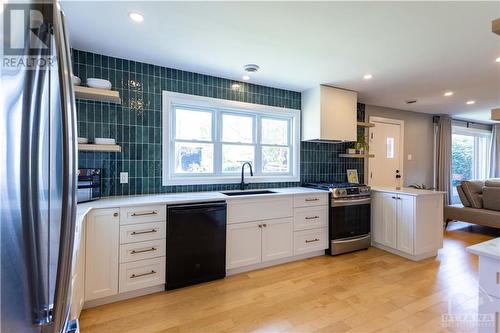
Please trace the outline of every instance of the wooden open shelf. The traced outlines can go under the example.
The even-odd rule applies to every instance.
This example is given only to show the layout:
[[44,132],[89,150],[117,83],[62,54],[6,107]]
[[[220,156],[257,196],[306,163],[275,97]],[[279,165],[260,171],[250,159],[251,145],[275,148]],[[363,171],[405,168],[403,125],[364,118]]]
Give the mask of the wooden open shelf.
[[339,154],[339,157],[352,158],[372,158],[376,156],[373,154]]
[[74,86],[75,96],[78,99],[83,99],[114,103],[121,104],[121,99],[118,91],[109,90],[103,89],[99,89],[87,87],[79,86]]
[[374,127],[375,125],[375,124],[367,122],[357,122],[357,126],[360,127]]
[[121,146],[117,145],[89,144],[78,144],[78,150],[81,151],[86,151],[105,152],[121,152]]

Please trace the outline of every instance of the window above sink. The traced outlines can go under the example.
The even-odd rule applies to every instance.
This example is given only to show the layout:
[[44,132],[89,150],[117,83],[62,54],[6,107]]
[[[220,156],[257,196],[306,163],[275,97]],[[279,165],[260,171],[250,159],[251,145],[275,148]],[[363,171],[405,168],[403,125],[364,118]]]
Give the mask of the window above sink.
[[251,162],[255,176],[247,178],[248,182],[290,182],[299,181],[300,125],[300,110],[289,109],[169,92],[163,91],[163,185],[207,184],[240,182],[241,166],[244,162]]

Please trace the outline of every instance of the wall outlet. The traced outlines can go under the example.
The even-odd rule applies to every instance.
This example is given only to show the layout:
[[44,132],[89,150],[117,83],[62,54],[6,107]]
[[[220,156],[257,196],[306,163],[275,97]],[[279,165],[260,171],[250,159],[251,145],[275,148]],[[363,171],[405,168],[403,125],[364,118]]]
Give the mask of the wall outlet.
[[412,154],[408,154],[407,158],[409,162],[410,161],[412,160]]
[[121,184],[125,184],[128,183],[128,172],[120,172],[120,182]]

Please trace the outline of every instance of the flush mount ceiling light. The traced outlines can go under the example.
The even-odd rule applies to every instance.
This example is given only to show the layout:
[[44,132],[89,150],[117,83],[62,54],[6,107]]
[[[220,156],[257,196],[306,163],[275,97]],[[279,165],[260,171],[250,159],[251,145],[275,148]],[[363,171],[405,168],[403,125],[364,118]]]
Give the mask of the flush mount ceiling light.
[[243,66],[245,71],[250,73],[254,73],[256,72],[261,68],[258,65],[254,64],[247,64]]
[[474,100],[470,100],[466,102],[467,105],[471,105],[475,104],[475,101]]
[[499,63],[500,63],[500,57],[498,57],[494,60]]
[[242,78],[242,80],[246,81],[250,80],[250,76],[248,75],[243,75]]
[[371,74],[365,74],[363,77],[363,79],[368,80],[373,78],[373,75]]
[[449,92],[445,92],[444,95],[444,96],[448,97],[453,95],[454,93],[451,91],[447,91]]
[[129,18],[133,21],[139,23],[143,22],[144,18],[143,14],[142,14],[135,12],[130,12],[129,14]]

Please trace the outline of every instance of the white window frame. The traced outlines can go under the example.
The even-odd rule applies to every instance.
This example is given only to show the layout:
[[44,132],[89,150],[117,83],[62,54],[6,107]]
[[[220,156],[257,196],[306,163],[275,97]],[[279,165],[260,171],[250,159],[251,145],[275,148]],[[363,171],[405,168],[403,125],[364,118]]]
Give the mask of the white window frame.
[[[247,169],[245,182],[250,183],[295,182],[300,181],[300,110],[276,107],[193,95],[163,91],[162,96],[162,186],[181,185],[206,184],[240,183],[241,172],[222,174],[222,157],[217,153],[221,151],[222,141],[217,140],[222,137],[222,114],[229,114],[254,115],[254,132],[255,162],[253,166],[254,177],[249,177]],[[183,106],[213,111],[212,126],[212,135],[214,146],[214,173],[206,174],[175,174],[174,155],[174,124],[173,109],[177,106]],[[288,131],[290,147],[290,155],[289,164],[290,172],[286,174],[280,173],[262,173],[260,169],[261,165],[260,156],[260,132],[258,123],[260,118],[289,119],[289,127]],[[279,145],[266,145],[264,146],[279,146]],[[220,113],[220,117],[215,116]]]

